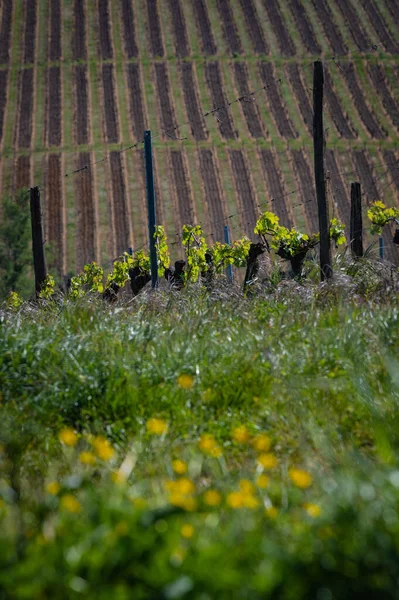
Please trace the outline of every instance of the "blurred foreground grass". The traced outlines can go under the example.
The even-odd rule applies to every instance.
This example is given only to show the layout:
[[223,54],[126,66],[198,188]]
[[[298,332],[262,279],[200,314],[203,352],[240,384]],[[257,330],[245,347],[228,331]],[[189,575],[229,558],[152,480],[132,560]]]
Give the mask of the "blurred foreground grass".
[[51,303],[40,309],[28,304],[17,311],[0,313],[0,598],[191,598],[200,599],[261,598],[314,599],[399,598],[399,526],[398,305],[393,294],[385,304],[356,299],[338,302],[327,295],[288,293],[267,298],[209,297],[196,288],[177,295],[164,293],[110,309],[97,301]]

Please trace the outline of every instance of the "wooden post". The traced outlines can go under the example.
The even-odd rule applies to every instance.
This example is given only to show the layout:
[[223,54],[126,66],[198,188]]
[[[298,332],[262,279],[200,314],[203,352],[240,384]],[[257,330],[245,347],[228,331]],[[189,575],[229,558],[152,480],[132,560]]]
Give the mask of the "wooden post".
[[42,221],[42,217],[39,187],[30,188],[30,206],[32,230],[32,245],[35,279],[35,286],[36,296],[38,297],[47,276],[47,272],[45,256]]
[[355,182],[351,184],[351,206],[350,229],[350,247],[354,256],[359,257],[363,257],[363,239],[362,232],[363,234],[362,219],[361,192],[361,187],[359,182]]
[[[225,243],[230,245],[231,243],[230,233],[229,226],[225,224],[224,229],[224,239]],[[232,266],[231,264],[226,267],[226,275],[230,283],[233,283],[233,271]]]
[[158,287],[158,269],[156,249],[154,236],[155,232],[156,211],[155,206],[155,195],[154,184],[153,167],[152,150],[151,131],[146,130],[144,134],[145,165],[146,171],[147,198],[148,206],[148,224],[149,232],[150,254],[152,289]]
[[333,274],[332,266],[329,231],[329,219],[326,192],[324,168],[324,136],[323,113],[323,96],[324,78],[323,65],[321,61],[314,61],[313,88],[313,130],[314,160],[315,180],[318,206],[320,241],[320,258],[321,280],[331,278]]
[[384,260],[384,240],[382,236],[380,234],[379,239],[379,255],[381,260]]

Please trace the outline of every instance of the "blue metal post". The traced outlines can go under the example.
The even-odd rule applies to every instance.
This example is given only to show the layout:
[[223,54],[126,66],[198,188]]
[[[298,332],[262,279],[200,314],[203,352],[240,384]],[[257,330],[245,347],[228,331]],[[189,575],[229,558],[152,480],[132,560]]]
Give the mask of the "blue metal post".
[[[225,243],[229,244],[230,246],[231,242],[229,227],[230,226],[226,225],[224,227],[224,239]],[[233,283],[233,272],[232,265],[228,265],[226,269],[226,275],[230,282],[231,283]]]
[[133,249],[134,248],[130,247],[128,249],[128,254],[131,256],[133,256]]
[[150,253],[151,277],[153,289],[158,287],[158,270],[156,249],[154,236],[155,230],[155,222],[156,218],[155,201],[154,180],[153,171],[152,148],[151,131],[147,130],[144,134],[145,167],[146,171],[147,200],[148,204],[148,225],[149,231]]
[[380,236],[379,239],[379,251],[380,259],[383,260],[384,258],[384,241],[382,236]]

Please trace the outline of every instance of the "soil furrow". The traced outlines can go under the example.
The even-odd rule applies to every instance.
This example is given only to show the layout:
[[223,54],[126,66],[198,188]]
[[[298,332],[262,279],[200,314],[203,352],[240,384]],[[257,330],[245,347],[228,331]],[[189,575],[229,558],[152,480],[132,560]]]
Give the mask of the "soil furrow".
[[18,156],[16,159],[15,170],[14,191],[24,188],[29,188],[31,184],[30,179],[30,175],[31,171],[30,162],[31,164],[30,156]]
[[385,0],[385,3],[388,8],[388,9],[392,16],[394,21],[394,23],[398,24],[399,22],[399,6],[397,0]]
[[319,17],[319,20],[323,27],[327,38],[329,41],[332,48],[335,53],[343,54],[347,52],[347,48],[343,39],[341,32],[335,24],[333,15],[329,6],[327,0],[311,0]]
[[290,6],[303,43],[308,52],[314,55],[319,55],[321,52],[321,48],[317,41],[313,28],[304,11],[302,3],[298,0],[290,0]]
[[0,65],[9,63],[10,55],[10,46],[11,36],[12,22],[13,4],[13,0],[3,0],[2,14],[0,30]]
[[102,80],[103,94],[105,127],[104,128],[104,137],[106,142],[111,143],[117,143],[119,140],[119,132],[114,85],[113,74],[113,64],[104,64],[102,67]]
[[65,216],[63,203],[61,158],[59,154],[52,154],[48,156],[46,183],[45,208],[46,236],[47,241],[50,246],[53,260],[49,260],[49,267],[57,269],[60,276],[65,275],[65,241],[66,237]]
[[385,76],[380,64],[368,64],[368,72],[375,88],[382,101],[384,107],[396,128],[399,128],[399,110],[397,104],[390,91],[387,85]]
[[[98,227],[96,209],[96,201],[94,195],[94,187],[92,179],[92,171],[90,167],[74,178],[75,192],[76,235],[76,267],[77,271],[81,271],[86,264],[98,260],[98,243],[97,239],[98,231]],[[91,158],[89,153],[85,152],[78,155],[76,163],[76,169],[81,168],[91,163]]]
[[325,84],[325,95],[331,116],[338,131],[341,136],[348,139],[353,139],[357,137],[357,132],[351,123],[347,114],[348,113],[343,113],[340,101],[334,90],[331,78],[328,70],[326,69],[324,74],[325,76],[324,80]]
[[225,217],[223,207],[222,196],[217,166],[213,153],[210,149],[198,149],[201,175],[204,183],[205,197],[205,201],[208,207],[210,218],[210,229],[215,235],[214,240],[224,240],[224,221]]
[[208,132],[206,127],[205,120],[202,114],[201,108],[197,93],[197,86],[193,71],[193,64],[190,62],[183,62],[181,65],[181,70],[182,84],[186,109],[191,129],[191,132],[196,141],[205,140],[208,138]]
[[215,42],[213,35],[210,21],[205,1],[203,0],[196,0],[193,4],[196,14],[196,23],[200,33],[202,44],[204,54],[208,55],[212,55],[216,54],[217,50]]
[[252,239],[253,236],[253,231],[257,220],[256,199],[251,183],[250,176],[242,150],[236,150],[230,149],[229,152],[235,184],[236,193],[239,200],[239,204],[244,212],[241,220],[245,234]]
[[76,65],[72,67],[72,83],[74,107],[74,125],[73,130],[74,142],[77,144],[87,144],[90,142],[89,123],[89,107],[87,74],[85,65]]
[[363,9],[364,8],[368,15],[369,19],[378,35],[379,39],[383,44],[386,50],[395,55],[398,51],[398,44],[393,40],[389,31],[386,26],[384,21],[378,9],[373,0],[362,0]]
[[113,206],[113,212],[115,228],[115,243],[116,251],[118,256],[125,252],[131,246],[129,220],[129,214],[127,200],[126,186],[124,174],[124,166],[120,152],[110,152],[110,160]]
[[336,157],[336,152],[328,149],[326,152],[326,163],[330,179],[327,185],[332,191],[333,197],[338,209],[341,220],[344,222],[347,235],[347,240],[349,243],[350,219],[350,186],[343,181]]
[[130,121],[133,135],[136,140],[140,140],[143,139],[144,132],[147,127],[147,121],[146,119],[141,86],[140,67],[137,63],[127,64],[127,80],[129,95]]
[[109,7],[109,0],[98,0],[98,9],[99,31],[99,43],[100,55],[102,60],[113,59],[113,50],[111,36],[110,12]]
[[355,43],[361,51],[366,51],[367,48],[371,46],[370,40],[365,31],[359,24],[360,23],[359,18],[349,1],[350,0],[336,0],[338,6],[344,18],[348,25],[350,32]]
[[286,192],[284,188],[284,180],[280,171],[277,165],[272,151],[268,149],[261,149],[259,152],[264,175],[267,187],[270,193],[270,198],[271,202],[267,209],[263,208],[263,210],[269,210],[275,213],[279,218],[280,224],[290,229],[293,225],[290,213],[288,209],[289,201],[289,196],[286,196]]
[[175,45],[177,57],[182,58],[186,57],[190,54],[189,47],[188,36],[183,12],[181,6],[181,0],[169,0],[169,7],[172,18],[173,28],[174,29]]
[[[223,92],[223,82],[218,62],[205,63],[206,80],[211,93],[213,108],[221,107],[225,105],[227,102]],[[228,108],[215,113],[221,134],[224,138],[231,139],[235,139],[238,137],[233,125],[232,117]]]
[[318,211],[316,193],[314,185],[312,185],[313,177],[306,157],[303,150],[292,150],[293,161],[300,187],[304,188],[299,191],[301,197],[309,228],[308,235],[319,232]]
[[387,167],[389,170],[391,176],[392,184],[396,189],[398,195],[399,197],[399,159],[395,156],[395,152],[392,150],[384,150],[383,153],[384,162],[388,163]]
[[154,63],[158,94],[159,104],[160,108],[161,126],[163,130],[163,135],[164,139],[170,138],[170,136],[177,137],[179,136],[179,132],[175,129],[176,121],[170,89],[169,79],[165,63]]
[[0,148],[2,143],[4,128],[4,123],[5,111],[7,99],[7,89],[8,73],[8,69],[6,70],[0,70]]
[[171,150],[170,155],[172,174],[177,197],[180,221],[181,225],[194,223],[195,213],[193,206],[193,201],[191,189],[184,161],[183,151],[177,150]]
[[86,24],[85,3],[81,0],[75,0],[73,7],[73,22],[71,43],[72,57],[73,60],[87,60],[86,35]]
[[232,54],[234,55],[242,53],[242,47],[241,42],[236,26],[233,14],[231,9],[229,0],[217,0],[217,7],[219,12],[222,25],[223,29],[223,34]]
[[61,11],[60,0],[52,0],[49,4],[49,26],[48,49],[48,60],[51,62],[61,60],[62,35],[61,34]]
[[296,53],[294,45],[287,30],[282,17],[278,3],[274,0],[264,0],[263,4],[269,17],[274,32],[278,41],[281,53],[287,56],[292,56]]
[[260,63],[260,71],[264,84],[268,86],[265,92],[268,99],[270,108],[274,116],[280,133],[283,137],[290,138],[297,138],[298,134],[293,125],[285,109],[285,104],[276,81],[274,74],[272,63]]
[[125,49],[126,55],[129,59],[132,58],[138,57],[139,52],[136,39],[135,28],[135,18],[134,13],[132,7],[132,0],[121,0],[122,20],[123,27],[124,33],[124,39]]
[[363,122],[372,137],[378,139],[387,138],[387,132],[380,126],[366,103],[363,92],[358,83],[353,63],[347,63],[343,70],[344,76],[354,101],[354,103]]
[[157,5],[157,0],[147,0],[148,21],[148,25],[150,46],[150,51],[153,57],[163,57],[165,54],[162,38],[161,28],[160,23]]
[[[242,100],[241,105],[247,124],[249,131],[254,138],[263,138],[264,134],[262,124],[262,120],[259,114],[258,106],[254,97],[249,96],[249,97]],[[248,73],[246,64],[241,62],[234,62],[234,70],[236,83],[240,96],[246,96],[249,92]]]
[[28,0],[25,5],[25,17],[24,38],[24,42],[23,63],[28,64],[34,63],[35,59],[36,26],[37,22],[37,0]]
[[310,134],[313,135],[313,111],[310,102],[309,95],[303,83],[297,63],[287,63],[287,68],[292,87],[297,99],[299,105],[299,109],[305,124]]
[[240,4],[245,17],[246,27],[254,49],[255,53],[260,54],[269,54],[269,46],[266,40],[254,5],[253,0],[240,0]]
[[33,95],[34,70],[30,68],[20,71],[19,76],[20,81],[19,86],[20,93],[19,94],[18,119],[17,148],[22,149],[27,149],[31,147],[32,129]]
[[45,143],[50,146],[60,146],[61,144],[62,127],[61,98],[61,78],[60,67],[52,67],[47,70],[46,110]]

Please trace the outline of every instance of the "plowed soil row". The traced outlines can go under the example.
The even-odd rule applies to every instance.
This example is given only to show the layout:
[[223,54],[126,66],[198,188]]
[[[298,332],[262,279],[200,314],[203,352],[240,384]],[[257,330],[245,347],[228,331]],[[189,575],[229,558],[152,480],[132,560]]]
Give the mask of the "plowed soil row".
[[300,0],[290,0],[290,6],[303,43],[308,52],[314,55],[319,55],[321,52],[321,48],[318,43],[312,26],[305,13],[304,8]]
[[264,0],[263,4],[267,12],[272,25],[273,30],[278,40],[280,50],[283,55],[290,56],[295,55],[295,47],[289,35],[282,17],[278,3],[274,0]]
[[73,7],[73,21],[71,45],[72,53],[72,60],[87,60],[86,35],[86,24],[85,3],[80,0],[75,0]]
[[8,70],[0,70],[0,148],[3,139],[4,123],[5,111],[7,99],[7,88],[8,74]]
[[335,0],[345,20],[349,26],[349,30],[355,43],[358,46],[359,50],[365,51],[371,44],[370,40],[366,32],[359,24],[359,17],[353,9],[350,3],[345,0]]
[[143,139],[144,131],[146,128],[146,120],[141,87],[140,72],[140,66],[136,63],[127,64],[127,69],[126,73],[127,77],[127,82],[129,94],[130,120],[133,135],[136,140],[140,140]]
[[242,150],[236,150],[230,149],[229,152],[232,168],[235,184],[236,194],[239,201],[240,210],[246,211],[241,216],[241,224],[245,233],[249,238],[253,237],[253,231],[257,220],[256,199],[251,182],[249,173]]
[[191,129],[191,132],[196,141],[205,140],[208,138],[208,132],[206,128],[204,117],[202,115],[200,103],[197,94],[197,87],[194,76],[193,69],[193,64],[190,62],[183,62],[181,65],[181,70],[182,84],[186,109]]
[[35,59],[35,47],[36,35],[37,13],[37,0],[29,0],[25,5],[25,17],[24,38],[24,42],[23,63],[33,63]]
[[19,74],[19,91],[18,114],[17,147],[19,149],[27,149],[31,147],[32,127],[33,96],[34,70],[30,68],[28,69],[23,69]]
[[61,78],[60,67],[50,67],[47,71],[46,108],[45,144],[46,143],[50,146],[61,146],[62,130],[61,83]]
[[[241,105],[247,124],[249,131],[254,138],[263,138],[264,134],[262,124],[262,120],[259,113],[255,98],[249,97],[241,101]],[[250,91],[249,88],[247,67],[245,63],[235,62],[234,65],[234,70],[237,88],[238,88],[240,96],[245,96]]]
[[334,90],[329,72],[325,69],[325,95],[331,116],[338,131],[341,136],[348,139],[353,139],[357,136],[357,132],[349,121],[348,115],[343,113],[340,101]]
[[150,47],[150,51],[153,57],[163,57],[165,53],[163,45],[160,23],[157,5],[157,0],[147,0],[148,22],[149,35]]
[[368,64],[368,72],[377,92],[381,98],[384,107],[396,128],[399,128],[399,110],[397,104],[390,91],[387,85],[384,73],[380,65],[376,64]]
[[212,232],[215,234],[214,240],[223,240],[224,224],[224,213],[222,201],[222,196],[217,167],[213,153],[210,149],[199,149],[199,158],[201,175],[204,183],[206,204],[208,205]]
[[73,130],[74,140],[76,144],[87,144],[90,142],[89,123],[89,116],[88,85],[86,69],[86,65],[77,65],[72,67],[72,83],[74,103],[74,125]]
[[12,22],[13,0],[3,0],[2,14],[0,32],[0,65],[7,64],[9,63],[10,52],[11,30]]
[[326,37],[335,53],[343,54],[347,52],[347,48],[342,37],[341,33],[334,23],[334,18],[329,6],[327,0],[311,0],[319,16],[319,21],[322,25],[325,31]]
[[169,136],[178,137],[179,132],[174,129],[176,122],[175,114],[173,106],[173,101],[170,94],[170,85],[165,63],[155,63],[155,72],[158,94],[160,108],[161,126],[163,130],[163,136],[166,140]]
[[[86,264],[98,260],[98,253],[97,230],[98,227],[96,209],[96,203],[94,195],[93,175],[91,169],[87,169],[74,179],[75,191],[76,236],[76,271],[81,271]],[[89,153],[80,153],[77,158],[76,165],[76,170],[91,163],[91,158]]]
[[[223,82],[218,62],[205,63],[205,70],[207,83],[210,90],[213,104],[213,108],[215,108],[224,106],[227,102],[223,92]],[[225,109],[216,114],[217,116],[219,128],[222,136],[228,139],[236,139],[238,136],[233,124],[232,117],[229,109]]]
[[269,105],[274,116],[280,133],[283,137],[290,138],[295,138],[299,136],[285,111],[284,106],[284,102],[274,76],[273,67],[271,63],[260,63],[260,71],[264,84],[268,86],[265,92],[268,99]]
[[308,224],[308,233],[317,233],[319,230],[318,215],[317,201],[315,189],[311,184],[313,180],[312,174],[309,165],[302,149],[300,150],[292,150],[295,168],[301,189],[300,194],[302,201]]
[[135,20],[134,13],[132,9],[132,0],[121,0],[122,21],[124,34],[124,41],[126,56],[129,58],[133,58],[138,57],[139,53],[136,39],[135,30]]
[[326,152],[326,164],[328,172],[330,178],[327,185],[327,189],[331,189],[335,203],[338,207],[340,217],[345,225],[347,233],[347,241],[349,241],[350,221],[350,186],[343,181],[340,170],[338,160],[337,162],[336,154],[333,150],[327,149]]
[[389,31],[378,9],[373,0],[363,0],[362,3],[363,7],[367,13],[372,24],[378,35],[379,39],[383,44],[386,50],[391,53],[394,54],[398,52],[398,44],[393,40]]
[[113,64],[106,64],[102,66],[102,83],[103,91],[104,113],[104,117],[105,121],[104,126],[104,140],[109,143],[114,143],[118,142],[119,138],[118,118],[117,114],[116,101],[113,76]]
[[19,156],[16,158],[15,171],[15,178],[14,189],[16,190],[30,187],[30,156]]
[[254,49],[255,53],[260,54],[269,54],[269,46],[266,40],[254,5],[253,0],[240,0],[240,4],[246,21],[246,27]]
[[241,40],[240,40],[234,19],[229,0],[217,0],[217,5],[220,16],[223,29],[223,34],[232,54],[242,54],[242,49]]
[[58,154],[52,154],[48,156],[47,169],[45,205],[46,238],[52,250],[51,254],[54,256],[54,264],[49,264],[49,266],[57,269],[60,275],[64,275],[66,270],[65,242],[66,238],[65,215],[63,202],[61,156]]
[[268,208],[280,218],[280,224],[286,227],[291,228],[293,225],[290,213],[287,207],[287,202],[289,202],[289,197],[285,196],[284,180],[278,168],[272,151],[267,149],[261,149],[259,152],[265,180],[271,196],[266,199],[271,200],[271,202]]
[[181,225],[194,223],[195,213],[193,206],[192,195],[189,180],[186,169],[182,151],[178,150],[170,150],[170,156],[171,172],[178,202],[178,206],[180,221]]
[[98,11],[99,33],[99,43],[100,57],[104,60],[113,58],[113,50],[111,36],[111,30],[109,8],[109,0],[98,0]]
[[398,195],[399,197],[399,163],[398,159],[395,155],[395,152],[392,150],[384,150],[383,153],[384,162],[388,163],[387,167],[389,168],[390,174],[393,181],[393,185],[396,189]]
[[355,72],[354,67],[352,63],[347,63],[343,70],[344,76],[354,101],[354,103],[363,122],[372,137],[379,139],[387,137],[387,133],[377,122],[366,103],[363,93],[358,83]]
[[115,232],[115,241],[116,251],[118,256],[127,250],[131,244],[129,228],[129,214],[127,200],[124,166],[122,159],[122,155],[118,152],[110,152],[110,165],[112,190],[113,212]]
[[49,61],[57,61],[61,59],[61,48],[62,44],[61,27],[61,11],[60,0],[52,0],[49,4],[49,22],[48,53],[47,51]]
[[213,35],[210,21],[205,1],[203,0],[196,0],[193,4],[196,14],[196,23],[199,30],[202,42],[203,53],[207,55],[212,55],[216,54],[217,50],[215,42]]
[[298,102],[300,112],[310,134],[313,135],[313,113],[308,94],[303,83],[297,63],[287,63],[287,68],[292,87]]
[[393,18],[394,22],[395,23],[399,23],[399,7],[397,1],[398,0],[385,0],[385,3],[389,10]]
[[175,45],[177,57],[182,58],[187,57],[190,53],[189,49],[188,36],[183,12],[181,6],[181,0],[169,0],[169,7],[172,18],[175,40]]

